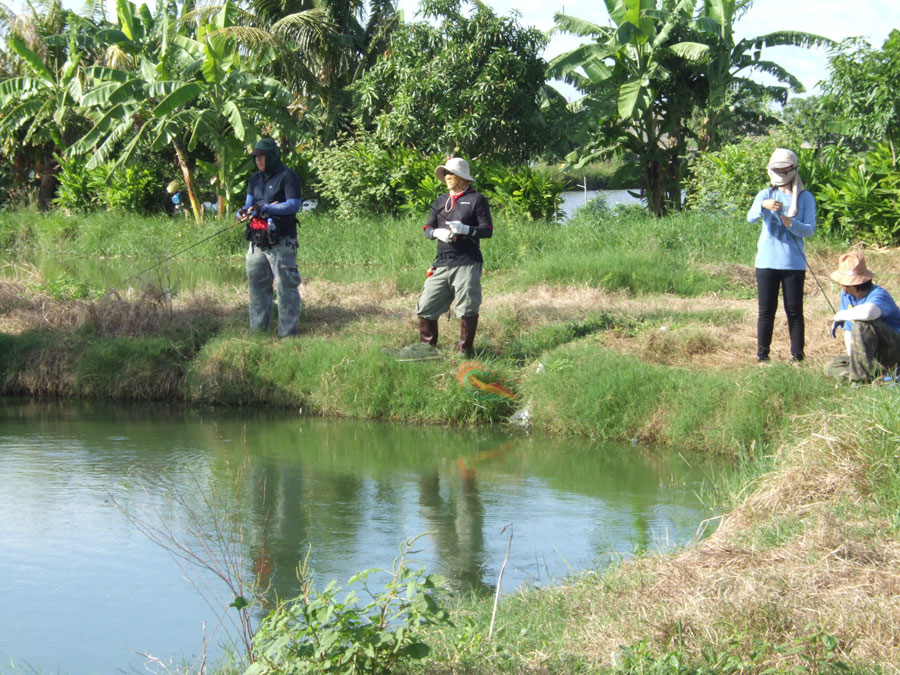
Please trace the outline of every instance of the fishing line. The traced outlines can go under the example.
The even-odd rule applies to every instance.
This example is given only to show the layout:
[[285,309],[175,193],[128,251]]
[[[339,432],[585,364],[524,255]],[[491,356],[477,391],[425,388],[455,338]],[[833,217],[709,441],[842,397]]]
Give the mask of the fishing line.
[[[214,237],[219,235],[241,223],[245,222],[248,218],[238,220],[208,236],[195,242],[189,246],[178,251],[161,260],[120,282],[117,286],[121,287],[149,271],[159,267],[165,263],[205,242]],[[105,292],[104,297],[114,291],[116,288],[110,288]]]
[[[820,283],[818,278],[808,263],[808,259],[804,256],[806,262],[807,268],[812,275],[819,289],[822,293],[829,305],[833,313],[837,313],[837,311]],[[821,260],[817,256],[817,260],[821,265]]]

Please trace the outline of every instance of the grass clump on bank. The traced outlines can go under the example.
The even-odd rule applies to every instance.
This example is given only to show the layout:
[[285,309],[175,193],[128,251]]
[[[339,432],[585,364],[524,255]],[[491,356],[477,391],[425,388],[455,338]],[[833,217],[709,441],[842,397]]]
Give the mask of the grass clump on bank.
[[572,432],[603,439],[634,439],[692,449],[729,449],[733,452],[753,442],[765,443],[778,438],[793,413],[802,411],[812,404],[829,407],[834,404],[834,384],[822,374],[782,366],[744,371],[711,373],[648,364],[639,358],[623,356],[585,340],[555,349],[544,355],[542,372],[528,379],[522,393],[531,403],[537,426],[551,432]]

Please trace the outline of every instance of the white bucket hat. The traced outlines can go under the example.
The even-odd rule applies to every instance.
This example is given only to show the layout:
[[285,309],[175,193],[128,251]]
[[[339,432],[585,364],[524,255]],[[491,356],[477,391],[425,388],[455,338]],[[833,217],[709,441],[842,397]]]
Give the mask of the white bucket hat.
[[468,163],[462,158],[455,157],[446,161],[445,164],[438,166],[435,171],[435,175],[438,180],[443,181],[446,173],[451,173],[471,183],[475,181],[471,175]]

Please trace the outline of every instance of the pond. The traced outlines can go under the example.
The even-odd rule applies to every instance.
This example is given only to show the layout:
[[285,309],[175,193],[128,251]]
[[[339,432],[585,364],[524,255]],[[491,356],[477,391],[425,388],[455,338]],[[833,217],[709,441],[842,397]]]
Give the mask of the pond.
[[561,192],[561,206],[562,216],[561,220],[564,221],[571,217],[577,209],[598,196],[603,196],[607,204],[611,208],[618,206],[641,205],[646,206],[646,201],[632,194],[638,190],[579,190]]
[[[215,563],[203,544],[231,542],[239,574],[268,583],[283,598],[297,594],[296,566],[308,549],[318,588],[335,578],[343,587],[354,572],[371,567],[390,568],[404,539],[423,534],[413,561],[446,576],[453,587],[493,592],[512,532],[511,555],[501,584],[507,593],[524,584],[552,584],[566,575],[629,556],[636,550],[665,550],[688,542],[711,512],[696,495],[704,479],[726,470],[725,466],[647,448],[521,435],[499,428],[465,430],[302,418],[288,411],[215,410],[182,407],[30,402],[8,399],[0,402],[0,471],[5,483],[0,498],[0,593],[6,608],[0,615],[0,662],[35,672],[106,673],[121,669],[143,670],[150,656],[175,664],[195,662],[204,650],[212,664],[221,656],[229,634],[220,617],[233,618],[228,590],[213,576],[170,555],[175,543]],[[152,542],[141,530],[172,537],[166,547]]]

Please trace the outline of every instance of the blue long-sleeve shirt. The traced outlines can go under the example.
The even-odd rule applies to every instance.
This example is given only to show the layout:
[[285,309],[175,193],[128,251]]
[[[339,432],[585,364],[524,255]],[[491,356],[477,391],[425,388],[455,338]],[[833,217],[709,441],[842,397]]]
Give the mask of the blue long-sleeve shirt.
[[[860,299],[842,290],[840,297],[840,310],[845,310],[866,303],[873,303],[881,310],[880,318],[893,330],[900,332],[900,309],[890,294],[883,288],[874,284],[868,293]],[[852,321],[847,320],[843,322],[843,330],[852,330]]]
[[816,210],[815,199],[811,193],[805,190],[798,195],[798,211],[789,229],[784,226],[780,213],[761,208],[765,199],[775,199],[782,204],[782,213],[786,213],[792,201],[792,194],[770,187],[759,192],[748,212],[747,219],[751,223],[762,219],[762,225],[755,264],[755,268],[790,270],[804,270],[807,266],[803,240],[815,234]]

